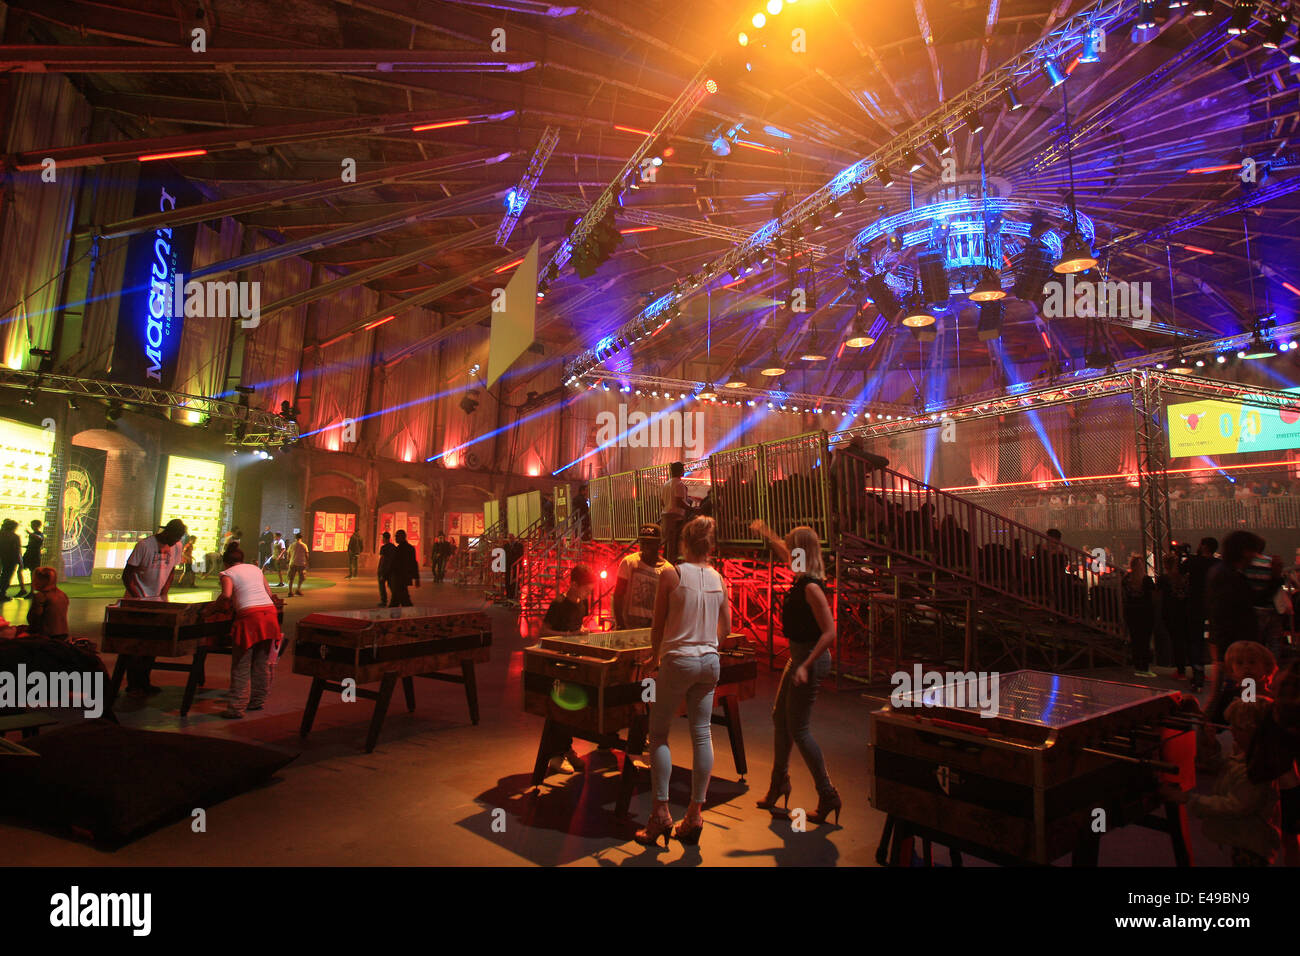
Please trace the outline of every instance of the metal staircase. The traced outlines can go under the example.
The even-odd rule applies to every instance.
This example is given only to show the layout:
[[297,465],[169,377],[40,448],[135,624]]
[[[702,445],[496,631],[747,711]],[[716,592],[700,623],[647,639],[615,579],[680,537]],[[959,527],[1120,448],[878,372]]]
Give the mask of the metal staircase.
[[834,524],[841,675],[871,681],[914,662],[960,664],[965,670],[1039,666],[1055,671],[1125,659],[1119,589],[1110,576],[1096,574],[1092,556],[963,499],[881,466],[848,448],[836,451],[830,471],[830,494]]

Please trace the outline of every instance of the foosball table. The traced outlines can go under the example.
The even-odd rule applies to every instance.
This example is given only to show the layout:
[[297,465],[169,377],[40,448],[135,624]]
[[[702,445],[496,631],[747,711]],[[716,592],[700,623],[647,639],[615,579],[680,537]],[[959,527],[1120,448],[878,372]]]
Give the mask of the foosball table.
[[[401,679],[409,712],[415,709],[414,677],[464,684],[471,722],[477,726],[479,718],[475,663],[489,661],[492,627],[485,605],[478,609],[451,611],[425,606],[311,613],[298,623],[294,648],[293,671],[313,678],[300,730],[302,737],[310,733],[323,692],[327,690],[375,701],[366,743],[366,752],[374,751],[397,681]],[[379,682],[377,691],[359,686]],[[345,687],[342,681],[352,680],[353,687]]]
[[[204,684],[206,656],[211,653],[231,653],[230,639],[233,614],[220,608],[221,601],[211,600],[186,602],[155,598],[123,598],[106,608],[102,631],[101,652],[118,654],[111,679],[111,700],[116,698],[128,664],[123,655],[169,658],[191,657],[190,663],[153,661],[150,670],[165,670],[186,673],[188,677],[180,711],[182,718],[189,713],[198,688]],[[283,618],[283,600],[273,597],[282,624]]]
[[871,803],[889,816],[877,859],[907,865],[914,836],[921,836],[928,857],[931,841],[948,847],[957,866],[963,852],[999,863],[1046,865],[1068,853],[1076,865],[1096,865],[1101,835],[1126,824],[1139,824],[1169,833],[1178,865],[1190,865],[1185,807],[1164,802],[1164,818],[1151,814],[1159,806],[1158,783],[1177,780],[1185,789],[1194,785],[1195,717],[1184,709],[1195,705],[1177,692],[1079,677],[1024,670],[999,675],[996,714],[986,717],[961,698],[918,690],[870,715]]
[[[624,815],[631,803],[635,769],[631,757],[645,751],[651,686],[644,681],[652,651],[650,628],[543,637],[538,645],[524,650],[523,685],[524,711],[546,718],[531,781],[535,787],[543,781],[549,759],[564,753],[564,741],[573,736],[624,751],[623,786],[615,811]],[[734,634],[719,643],[720,679],[715,693],[713,723],[727,728],[737,772],[742,780],[747,773],[739,701],[754,697],[758,665],[754,653],[744,646],[742,636]]]

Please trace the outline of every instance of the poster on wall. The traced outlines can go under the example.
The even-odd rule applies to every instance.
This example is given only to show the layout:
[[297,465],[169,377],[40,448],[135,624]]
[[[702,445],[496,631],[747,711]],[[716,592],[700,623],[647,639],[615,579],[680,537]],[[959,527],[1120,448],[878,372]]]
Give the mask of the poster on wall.
[[64,577],[81,577],[91,575],[94,566],[100,509],[107,454],[106,450],[73,446],[65,474],[62,501],[62,573]]
[[415,548],[417,554],[421,554],[421,531],[422,515],[403,511],[389,512],[379,512],[379,529],[380,534],[376,548],[382,543],[382,533],[386,531],[394,535],[397,530],[405,530],[408,542]]
[[319,511],[314,514],[311,551],[336,553],[347,551],[348,542],[356,527],[356,514],[328,513]]
[[447,515],[448,535],[457,538],[463,535],[472,536],[478,536],[483,534],[485,525],[483,513],[474,512],[466,513],[450,512]]
[[0,419],[0,516],[18,521],[19,532],[24,535],[33,519],[48,523],[49,494],[54,453],[54,431]]
[[[176,295],[177,276],[190,273],[197,229],[196,225],[173,228],[162,227],[133,235],[128,242],[111,368],[112,379],[129,384],[167,388],[173,386],[186,308],[184,288]],[[184,179],[151,168],[148,174],[142,173],[134,211],[135,216],[151,215],[198,204],[202,196]]]
[[221,549],[221,526],[225,485],[225,465],[219,462],[169,455],[164,491],[163,507],[159,522],[160,526],[175,518],[185,521],[189,535],[197,539],[196,552]]

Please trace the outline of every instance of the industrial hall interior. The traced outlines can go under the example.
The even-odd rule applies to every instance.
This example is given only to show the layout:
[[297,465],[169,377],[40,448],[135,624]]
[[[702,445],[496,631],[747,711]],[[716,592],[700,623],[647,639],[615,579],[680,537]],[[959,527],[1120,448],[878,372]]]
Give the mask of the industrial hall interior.
[[0,14],[0,863],[7,867],[624,867],[1194,868],[1300,866],[1300,33],[1290,0],[3,0]]

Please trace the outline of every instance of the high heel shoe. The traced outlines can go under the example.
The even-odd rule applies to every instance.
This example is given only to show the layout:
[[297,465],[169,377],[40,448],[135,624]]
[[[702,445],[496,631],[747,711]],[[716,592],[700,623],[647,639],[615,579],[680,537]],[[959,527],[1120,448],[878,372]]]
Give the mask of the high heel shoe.
[[779,798],[784,798],[784,807],[788,812],[788,800],[792,790],[789,774],[785,772],[779,780],[774,774],[766,796],[755,805],[760,809],[772,811],[777,810],[776,803]]
[[647,823],[646,827],[634,833],[634,841],[644,846],[657,846],[660,836],[663,837],[665,849],[669,846],[669,842],[672,835],[673,823],[670,817],[666,822],[662,820],[656,820],[652,818]]
[[828,793],[819,795],[818,807],[814,813],[808,814],[807,821],[820,824],[825,822],[830,813],[834,812],[836,826],[843,803],[837,791],[832,788]]
[[673,830],[673,837],[685,845],[698,845],[703,827],[703,822],[692,827],[684,821]]

